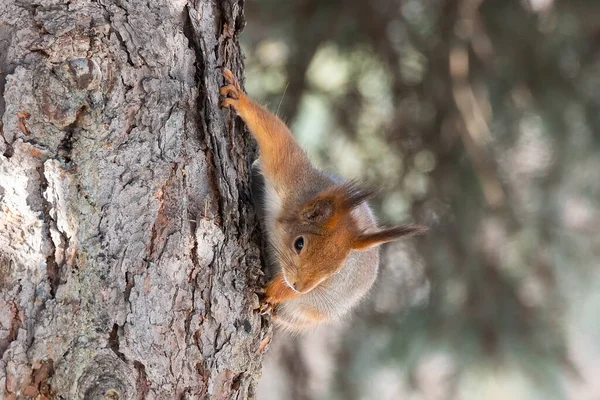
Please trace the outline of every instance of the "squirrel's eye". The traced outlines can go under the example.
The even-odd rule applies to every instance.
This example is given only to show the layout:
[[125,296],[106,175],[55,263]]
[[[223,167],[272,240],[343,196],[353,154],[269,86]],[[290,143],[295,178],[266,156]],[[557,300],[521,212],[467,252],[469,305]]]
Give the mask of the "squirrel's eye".
[[301,235],[300,237],[296,238],[294,242],[294,248],[298,255],[299,254],[300,254],[304,246],[304,239]]

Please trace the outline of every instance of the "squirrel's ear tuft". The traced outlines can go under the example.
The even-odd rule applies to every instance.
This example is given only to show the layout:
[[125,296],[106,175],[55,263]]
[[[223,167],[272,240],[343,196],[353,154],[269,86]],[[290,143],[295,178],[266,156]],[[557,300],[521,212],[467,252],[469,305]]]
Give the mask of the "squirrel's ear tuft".
[[343,211],[349,211],[358,206],[365,201],[373,197],[376,193],[376,189],[372,187],[357,183],[356,181],[349,181],[332,189],[332,193],[336,198],[336,202]]
[[361,250],[406,237],[415,236],[423,234],[429,229],[424,226],[413,224],[409,225],[406,225],[390,228],[379,229],[375,231],[361,234],[354,239],[352,248],[356,250]]

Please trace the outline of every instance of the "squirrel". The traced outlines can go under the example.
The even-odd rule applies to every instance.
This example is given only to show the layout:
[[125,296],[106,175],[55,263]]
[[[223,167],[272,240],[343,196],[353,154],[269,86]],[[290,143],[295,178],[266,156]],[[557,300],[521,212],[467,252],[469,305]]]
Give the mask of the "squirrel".
[[275,325],[292,332],[301,332],[315,327],[321,323],[338,319],[348,313],[367,293],[376,279],[379,263],[379,244],[424,233],[428,228],[414,224],[385,228],[378,227],[372,212],[366,202],[375,193],[372,189],[359,185],[354,181],[344,181],[314,167],[283,121],[248,97],[231,71],[223,67],[222,72],[225,83],[220,89],[221,107],[233,109],[245,123],[259,146],[258,172],[261,179],[262,194],[253,192],[253,197],[260,195],[261,200],[257,211],[269,245],[268,258],[275,268],[264,290],[263,311],[272,310]]

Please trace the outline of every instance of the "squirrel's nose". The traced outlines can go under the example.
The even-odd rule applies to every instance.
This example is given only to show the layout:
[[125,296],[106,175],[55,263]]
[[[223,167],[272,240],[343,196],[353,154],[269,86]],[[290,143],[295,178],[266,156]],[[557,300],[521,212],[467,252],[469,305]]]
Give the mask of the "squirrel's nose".
[[305,292],[308,287],[307,283],[299,280],[292,283],[292,287],[296,292],[301,293],[305,293]]
[[293,290],[299,293],[303,293],[304,288],[306,287],[301,281],[297,280],[296,281],[290,282],[290,286],[291,286]]

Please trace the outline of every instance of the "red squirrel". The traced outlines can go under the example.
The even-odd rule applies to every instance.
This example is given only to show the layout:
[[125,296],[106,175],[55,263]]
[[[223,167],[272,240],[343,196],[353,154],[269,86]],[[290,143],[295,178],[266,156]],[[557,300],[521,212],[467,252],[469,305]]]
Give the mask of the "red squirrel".
[[245,123],[259,146],[259,167],[263,182],[261,223],[270,247],[269,256],[275,270],[265,288],[265,303],[273,312],[273,319],[277,325],[287,330],[298,332],[315,327],[320,323],[340,318],[364,297],[376,279],[379,262],[379,244],[423,233],[427,228],[414,224],[388,228],[379,228],[366,201],[373,195],[373,191],[358,185],[354,181],[346,182],[314,167],[283,121],[247,96],[230,70],[222,69],[225,85],[220,88],[221,108],[232,108]]

